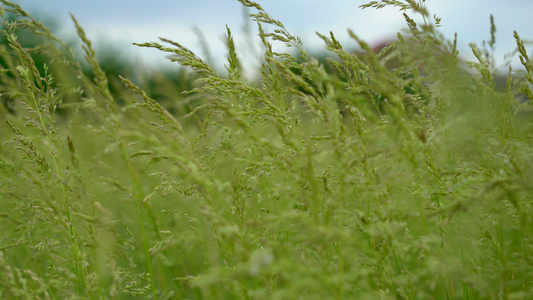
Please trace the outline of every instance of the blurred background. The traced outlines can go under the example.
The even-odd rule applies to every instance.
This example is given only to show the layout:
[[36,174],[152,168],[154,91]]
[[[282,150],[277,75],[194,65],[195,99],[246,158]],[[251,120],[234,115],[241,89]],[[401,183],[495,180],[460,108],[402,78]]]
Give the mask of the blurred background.
[[[245,27],[255,36],[257,32],[256,26],[245,16],[254,10],[245,11],[237,0],[111,0],[74,1],[70,0],[13,0],[35,17],[52,26],[57,34],[66,39],[76,40],[74,27],[68,12],[74,14],[98,49],[120,50],[122,60],[129,60],[141,65],[167,68],[170,64],[164,55],[153,49],[142,49],[131,44],[137,42],[157,41],[160,36],[176,41],[189,48],[222,69],[227,52],[224,45],[225,25],[229,26],[235,37],[237,49],[248,49],[240,58],[252,64],[257,63],[261,53],[258,39],[250,39]],[[351,29],[371,45],[377,45],[394,38],[396,33],[406,26],[401,12],[394,8],[362,10],[359,6],[370,1],[352,0],[256,0],[274,18],[280,20],[291,33],[302,38],[305,46],[312,51],[320,51],[323,43],[314,32],[328,34],[332,30],[345,47],[356,46],[348,37],[347,28]],[[426,4],[431,14],[435,14],[442,19],[440,31],[451,40],[457,31],[460,55],[464,58],[473,59],[468,44],[474,42],[481,46],[482,42],[490,39],[490,14],[494,15],[496,27],[496,59],[505,70],[504,56],[515,49],[513,30],[517,30],[524,40],[533,40],[533,1],[527,0],[500,1],[496,0],[428,0]],[[209,44],[209,52],[202,51],[202,40]],[[518,66],[518,59],[514,58],[513,64]]]

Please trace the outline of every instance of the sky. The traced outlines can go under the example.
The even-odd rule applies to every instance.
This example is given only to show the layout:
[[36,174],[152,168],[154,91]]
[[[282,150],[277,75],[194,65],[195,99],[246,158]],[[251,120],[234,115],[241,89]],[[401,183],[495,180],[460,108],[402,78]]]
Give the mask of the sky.
[[[68,12],[74,15],[96,45],[113,45],[126,55],[145,65],[157,65],[170,64],[161,53],[154,49],[142,49],[131,44],[137,42],[158,41],[158,37],[164,37],[176,41],[198,53],[200,57],[207,59],[201,50],[198,33],[202,33],[209,46],[212,60],[216,64],[223,65],[226,52],[223,40],[227,24],[235,37],[237,48],[250,49],[250,40],[242,29],[245,23],[251,24],[256,38],[256,26],[247,21],[241,4],[235,0],[119,0],[12,0],[36,17],[52,19],[57,25],[60,36],[72,36],[75,31]],[[327,35],[331,30],[346,47],[356,45],[348,36],[347,29],[351,29],[360,37],[372,45],[394,38],[397,32],[405,28],[405,20],[397,8],[371,9],[362,10],[359,6],[370,1],[352,0],[255,0],[274,18],[280,20],[291,34],[301,37],[306,47],[318,49],[323,46],[315,31]],[[512,32],[516,29],[524,40],[533,40],[533,0],[427,0],[426,5],[431,14],[435,14],[442,19],[440,31],[450,40],[457,32],[460,55],[465,58],[472,59],[469,43],[473,42],[479,45],[490,38],[490,14],[494,15],[496,27],[496,57],[503,67],[504,55],[516,49]],[[259,39],[254,38],[251,49],[259,45]],[[248,51],[250,57],[256,57],[253,51]],[[411,11],[410,16],[416,15]]]

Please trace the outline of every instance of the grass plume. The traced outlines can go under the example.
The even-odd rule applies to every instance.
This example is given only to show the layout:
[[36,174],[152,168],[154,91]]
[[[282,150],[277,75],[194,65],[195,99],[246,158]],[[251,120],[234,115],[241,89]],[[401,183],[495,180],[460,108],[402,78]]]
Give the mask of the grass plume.
[[[525,299],[533,297],[532,227],[533,153],[531,101],[532,61],[518,32],[514,34],[523,71],[517,74],[510,67],[505,88],[499,89],[493,55],[496,26],[491,16],[489,42],[481,47],[470,45],[477,61],[463,62],[458,57],[457,38],[448,41],[438,30],[441,19],[429,13],[423,1],[372,1],[361,8],[397,7],[404,15],[407,28],[378,54],[352,30],[349,35],[362,51],[348,51],[334,33],[318,34],[327,50],[336,57],[324,62],[309,54],[301,41],[254,1],[238,0],[251,11],[263,49],[259,80],[247,79],[231,27],[225,27],[227,51],[226,73],[222,73],[180,43],[165,38],[135,45],[168,53],[170,61],[195,72],[186,92],[178,94],[171,85],[164,93],[175,94],[176,103],[159,102],[140,80],[119,76],[125,87],[117,92],[111,91],[109,78],[80,23],[72,16],[91,73],[84,72],[72,49],[16,4],[1,0],[2,33],[7,43],[0,48],[0,91],[6,106],[1,108],[0,183],[0,299],[497,299]],[[23,46],[16,35],[23,28],[46,41],[36,47]],[[48,63],[41,67],[34,54],[43,54]],[[296,52],[275,52],[278,43]]]

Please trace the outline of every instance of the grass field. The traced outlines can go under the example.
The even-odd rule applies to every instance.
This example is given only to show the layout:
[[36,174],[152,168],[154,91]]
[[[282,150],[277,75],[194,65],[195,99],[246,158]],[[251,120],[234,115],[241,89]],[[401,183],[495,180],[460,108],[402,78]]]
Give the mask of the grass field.
[[[350,31],[361,51],[346,51],[333,33],[321,35],[326,49],[337,57],[324,64],[307,53],[301,42],[254,2],[238,0],[250,9],[265,51],[258,81],[250,81],[244,76],[231,29],[227,29],[228,59],[225,72],[218,71],[175,41],[164,40],[137,45],[169,53],[169,59],[193,71],[190,91],[181,94],[173,85],[161,86],[174,100],[161,103],[152,99],[152,91],[143,91],[143,79],[118,78],[124,86],[113,90],[81,25],[73,18],[91,73],[84,72],[72,49],[15,4],[2,0],[3,44],[0,49],[0,94],[5,105],[0,108],[0,299],[533,299],[533,125],[533,64],[518,34],[514,33],[523,70],[509,70],[506,86],[497,86],[493,52],[495,26],[484,47],[471,46],[478,61],[462,62],[454,45],[438,32],[439,19],[426,11],[422,1],[372,2],[362,7],[397,6],[405,11],[406,30],[398,34],[398,40],[377,53]],[[45,42],[31,48],[21,44],[16,34],[24,29]],[[290,46],[287,53],[274,52],[272,44]],[[426,23],[416,24],[412,16],[421,14]]]

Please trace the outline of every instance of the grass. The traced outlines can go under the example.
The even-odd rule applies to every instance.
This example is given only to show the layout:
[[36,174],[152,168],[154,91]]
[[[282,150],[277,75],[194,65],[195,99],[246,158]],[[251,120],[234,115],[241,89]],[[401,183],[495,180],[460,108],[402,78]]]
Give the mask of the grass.
[[[175,103],[159,103],[141,88],[142,83],[121,76],[124,87],[119,94],[110,92],[109,80],[80,24],[73,18],[92,77],[88,77],[68,46],[14,3],[2,0],[3,33],[8,43],[0,49],[2,67],[0,90],[10,109],[2,108],[0,175],[0,299],[529,299],[533,297],[532,222],[533,158],[532,103],[533,65],[518,34],[514,33],[523,70],[517,73],[510,68],[505,89],[494,84],[497,75],[492,52],[496,27],[491,20],[491,40],[483,47],[471,46],[478,61],[465,63],[459,59],[455,41],[449,41],[437,31],[440,19],[431,17],[421,1],[370,2],[363,9],[394,5],[405,12],[408,33],[398,33],[398,40],[377,54],[353,32],[349,32],[363,52],[347,51],[332,33],[321,36],[327,49],[339,59],[330,59],[327,67],[308,54],[301,42],[254,2],[239,0],[252,10],[264,51],[260,80],[250,81],[245,78],[231,29],[227,28],[228,59],[224,75],[177,42],[167,40],[138,44],[168,53],[170,60],[193,70],[198,78],[187,93],[175,95]],[[17,31],[25,28],[48,42],[28,49],[17,41]],[[38,53],[49,59],[46,67],[36,65],[32,55]],[[297,52],[273,52],[273,43],[289,46]],[[411,14],[422,15],[424,22],[418,25]]]

